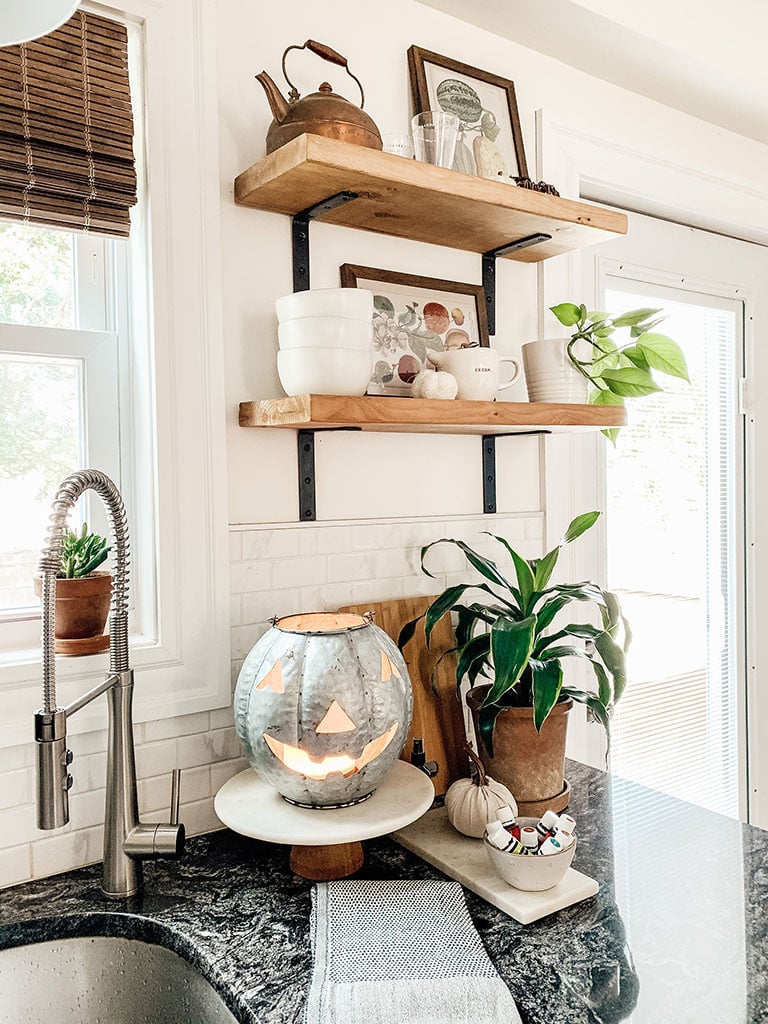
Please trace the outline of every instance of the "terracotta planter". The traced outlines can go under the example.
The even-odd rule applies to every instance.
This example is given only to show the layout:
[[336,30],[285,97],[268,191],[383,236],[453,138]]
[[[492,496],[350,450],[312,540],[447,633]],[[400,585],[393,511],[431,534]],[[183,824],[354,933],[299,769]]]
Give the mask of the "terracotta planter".
[[[56,580],[55,626],[56,649],[58,653],[94,653],[109,646],[109,637],[104,633],[111,599],[112,577],[110,573],[96,571],[82,578]],[[42,580],[37,576],[34,581],[35,593],[39,598],[42,594]]]
[[569,698],[557,703],[543,725],[540,734],[535,731],[531,707],[512,708],[501,711],[496,721],[493,740],[494,756],[490,757],[479,737],[478,715],[481,702],[491,686],[481,686],[472,689],[467,695],[467,703],[471,711],[478,741],[479,754],[487,772],[491,777],[509,788],[517,800],[520,814],[534,816],[548,809],[559,811],[567,806],[570,794],[570,786],[564,778],[564,763],[568,716],[574,702]]

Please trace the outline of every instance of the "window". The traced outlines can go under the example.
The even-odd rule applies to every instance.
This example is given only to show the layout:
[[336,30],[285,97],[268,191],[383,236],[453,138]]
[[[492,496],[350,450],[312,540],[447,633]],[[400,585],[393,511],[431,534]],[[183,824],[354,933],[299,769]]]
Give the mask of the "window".
[[[77,439],[119,484],[128,507],[131,535],[131,662],[138,675],[133,718],[137,722],[223,707],[230,702],[227,530],[219,213],[220,193],[218,162],[209,141],[217,136],[214,9],[199,0],[124,0],[112,11],[128,28],[128,55],[137,124],[134,142],[140,195],[152,199],[133,209],[130,240],[34,227],[49,234],[26,234],[27,243],[55,249],[41,303],[26,304],[16,297],[13,315],[4,310],[0,332],[16,339],[0,355],[23,353],[36,368],[68,367],[80,381],[69,402]],[[40,668],[37,622],[30,619],[12,624],[18,630],[25,622],[34,638],[24,652],[0,658],[0,746],[30,741],[30,713],[37,706]],[[99,657],[58,659],[58,702],[65,705],[101,679],[107,658]],[[106,727],[104,703],[95,702],[72,723],[80,731]],[[116,363],[113,392],[91,386],[108,358]],[[112,471],[94,451],[101,444],[110,443],[118,459]],[[99,499],[84,515],[99,528]],[[113,5],[100,3],[97,10],[102,18]],[[43,319],[34,320],[34,308],[47,310]],[[62,313],[56,327],[50,313],[56,308]],[[20,332],[32,340],[20,349]],[[3,231],[4,244],[19,246]],[[0,189],[0,227],[4,199]]]
[[[0,221],[0,644],[5,652],[33,647],[39,634],[39,605],[31,586],[46,529],[51,500],[59,483],[73,470],[87,465],[100,467],[120,485],[121,444],[119,423],[120,339],[113,313],[121,304],[114,292],[123,276],[106,272],[106,264],[113,268],[125,261],[125,243],[27,224]],[[92,509],[83,503],[97,528],[106,529],[106,522],[97,502]],[[123,365],[128,357],[128,340],[123,331]]]

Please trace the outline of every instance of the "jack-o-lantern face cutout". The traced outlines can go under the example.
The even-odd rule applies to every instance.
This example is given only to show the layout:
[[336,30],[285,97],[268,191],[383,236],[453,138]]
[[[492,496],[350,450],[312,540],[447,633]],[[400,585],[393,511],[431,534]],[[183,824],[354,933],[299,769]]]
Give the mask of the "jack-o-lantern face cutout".
[[394,642],[364,617],[354,615],[320,613],[299,615],[277,621],[251,651],[241,671],[235,697],[237,733],[253,767],[288,800],[310,806],[330,806],[356,802],[368,796],[391,767],[403,747],[410,723],[412,700],[406,667]]

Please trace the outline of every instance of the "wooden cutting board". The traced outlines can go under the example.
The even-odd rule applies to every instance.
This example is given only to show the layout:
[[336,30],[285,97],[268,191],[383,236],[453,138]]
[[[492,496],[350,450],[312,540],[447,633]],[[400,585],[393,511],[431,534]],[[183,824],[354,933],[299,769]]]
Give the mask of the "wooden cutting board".
[[[442,796],[455,779],[469,774],[467,759],[463,751],[465,732],[462,707],[456,696],[455,673],[456,663],[454,655],[444,658],[433,675],[434,666],[441,654],[455,646],[455,638],[449,616],[445,617],[431,633],[431,646],[427,650],[423,621],[419,625],[413,638],[406,646],[403,653],[407,663],[413,690],[414,704],[413,722],[401,758],[409,761],[414,737],[423,737],[427,760],[437,761],[439,768],[433,780],[436,795]],[[370,611],[374,613],[374,622],[396,642],[402,626],[407,622],[423,614],[434,598],[416,597],[345,606],[340,611],[361,614]]]

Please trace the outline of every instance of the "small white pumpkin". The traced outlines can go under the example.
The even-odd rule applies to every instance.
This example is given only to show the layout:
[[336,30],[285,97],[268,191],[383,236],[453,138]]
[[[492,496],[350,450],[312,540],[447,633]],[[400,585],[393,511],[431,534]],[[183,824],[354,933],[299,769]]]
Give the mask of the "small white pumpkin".
[[459,779],[451,785],[445,795],[444,801],[449,820],[456,830],[469,837],[482,838],[487,824],[497,819],[497,813],[503,806],[508,806],[512,809],[513,815],[517,817],[518,809],[514,797],[506,787],[486,776],[482,763],[473,750],[467,745],[467,753],[476,766],[477,772],[475,779]]
[[414,379],[412,383],[412,394],[414,398],[451,400],[456,397],[458,389],[458,382],[452,374],[444,371],[422,370]]

